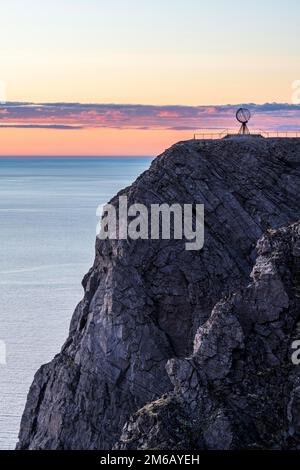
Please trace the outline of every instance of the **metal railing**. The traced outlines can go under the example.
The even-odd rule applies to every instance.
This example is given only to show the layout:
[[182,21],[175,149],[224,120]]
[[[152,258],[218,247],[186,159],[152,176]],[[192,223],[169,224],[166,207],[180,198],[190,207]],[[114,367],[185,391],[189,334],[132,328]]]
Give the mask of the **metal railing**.
[[[265,138],[300,138],[300,131],[288,131],[284,132],[280,131],[265,131],[261,129],[255,130],[250,129],[250,135],[260,135]],[[236,130],[230,129],[225,129],[218,132],[202,132],[194,134],[194,140],[210,140],[221,139],[227,136],[232,135],[239,135]]]
[[219,132],[215,132],[207,133],[209,132],[199,133],[195,133],[194,136],[194,140],[199,139],[204,139],[202,140],[211,139],[220,139],[228,135],[228,129],[226,129]]
[[278,138],[276,137],[285,138],[299,138],[300,136],[300,131],[285,131],[287,132],[279,131],[281,132],[273,131],[269,131],[259,130],[261,135],[263,135],[263,137],[270,138]]

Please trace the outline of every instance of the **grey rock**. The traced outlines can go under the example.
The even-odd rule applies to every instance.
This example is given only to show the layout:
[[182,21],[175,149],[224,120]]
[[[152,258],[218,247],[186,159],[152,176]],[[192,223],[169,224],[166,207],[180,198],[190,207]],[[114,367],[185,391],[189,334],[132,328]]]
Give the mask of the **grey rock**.
[[[58,355],[37,372],[29,392],[19,434],[18,449],[93,449],[166,447],[171,448],[231,448],[239,446],[262,445],[270,446],[269,429],[276,429],[273,442],[280,447],[283,443],[281,430],[285,424],[283,409],[292,398],[287,401],[288,385],[282,403],[277,400],[282,395],[281,364],[288,370],[287,348],[295,319],[295,291],[288,282],[292,275],[280,250],[282,242],[276,231],[268,233],[258,244],[259,257],[253,270],[256,253],[256,242],[263,232],[299,220],[300,141],[296,139],[258,139],[250,138],[214,141],[189,141],[176,144],[154,160],[149,170],[110,201],[118,208],[118,195],[127,195],[129,204],[134,203],[194,203],[205,204],[205,245],[202,251],[185,251],[185,240],[97,240],[94,265],[83,280],[85,294],[75,311],[71,322],[69,336]],[[298,261],[300,241],[293,229],[282,232],[290,258]],[[275,240],[279,247],[278,256],[283,264],[279,268],[274,255]],[[266,414],[258,430],[255,420],[262,412]],[[251,270],[253,281],[248,288],[240,290],[248,281]],[[260,404],[268,395],[268,404],[262,409]],[[295,235],[296,244],[291,242],[291,233]],[[250,433],[244,437],[244,426]]]
[[[170,446],[178,450],[183,441],[189,449],[300,449],[300,366],[292,364],[292,345],[300,315],[300,298],[297,292],[300,282],[300,260],[294,249],[300,242],[300,222],[288,227],[269,231],[262,237],[257,246],[259,255],[254,268],[254,280],[247,286],[216,304],[207,322],[197,331],[193,354],[187,359],[173,358],[168,361],[167,369],[175,390],[164,398],[171,410],[176,402],[180,403],[180,415],[190,422],[190,428],[181,427],[180,440],[170,431],[170,420],[162,404],[156,408],[156,428],[149,422],[145,413],[141,421],[138,412],[130,418],[130,428],[125,424],[121,438],[115,447],[119,449],[141,448],[146,449]],[[172,421],[176,421],[176,410],[172,415]]]

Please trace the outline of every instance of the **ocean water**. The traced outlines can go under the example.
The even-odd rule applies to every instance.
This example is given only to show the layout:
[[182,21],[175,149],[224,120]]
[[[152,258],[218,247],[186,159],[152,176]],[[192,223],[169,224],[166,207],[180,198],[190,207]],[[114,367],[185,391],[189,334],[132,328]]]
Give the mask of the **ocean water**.
[[107,201],[122,188],[130,184],[143,171],[149,167],[151,159],[143,157],[121,158],[0,158],[0,449],[13,449],[16,443],[21,415],[23,411],[27,394],[35,372],[41,364],[50,361],[59,350],[67,336],[70,319],[76,305],[83,295],[81,280],[93,262],[97,219],[96,208]]

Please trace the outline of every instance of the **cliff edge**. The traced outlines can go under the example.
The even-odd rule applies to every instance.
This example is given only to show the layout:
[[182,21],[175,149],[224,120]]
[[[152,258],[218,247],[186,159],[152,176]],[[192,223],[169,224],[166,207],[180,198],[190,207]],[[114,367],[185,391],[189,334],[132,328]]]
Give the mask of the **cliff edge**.
[[[197,448],[296,447],[299,431],[300,399],[297,369],[290,360],[290,343],[296,335],[299,309],[299,225],[275,231],[279,227],[296,222],[300,217],[300,139],[267,139],[247,137],[243,139],[179,142],[155,159],[150,168],[131,185],[117,195],[127,195],[129,204],[196,203],[205,205],[205,245],[201,251],[186,251],[184,240],[97,240],[94,265],[83,280],[85,295],[74,312],[68,338],[57,356],[37,372],[29,392],[20,430],[18,448],[23,449]],[[110,202],[118,207],[118,196]],[[265,231],[258,247],[258,260],[256,243]],[[248,287],[250,272],[254,280]]]

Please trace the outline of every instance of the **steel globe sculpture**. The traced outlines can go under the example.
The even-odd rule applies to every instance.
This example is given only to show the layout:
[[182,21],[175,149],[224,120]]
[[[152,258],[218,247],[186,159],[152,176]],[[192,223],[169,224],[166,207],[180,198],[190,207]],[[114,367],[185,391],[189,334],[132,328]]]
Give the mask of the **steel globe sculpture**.
[[239,135],[249,135],[250,133],[249,128],[248,130],[247,124],[251,117],[251,114],[249,109],[245,108],[239,108],[236,113],[236,119],[241,123],[241,127],[239,131]]

